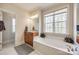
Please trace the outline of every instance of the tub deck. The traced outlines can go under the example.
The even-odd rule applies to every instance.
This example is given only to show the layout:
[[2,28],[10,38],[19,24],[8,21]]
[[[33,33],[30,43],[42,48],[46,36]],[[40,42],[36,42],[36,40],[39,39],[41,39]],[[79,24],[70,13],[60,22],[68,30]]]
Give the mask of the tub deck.
[[44,54],[48,55],[52,54],[50,55],[72,55],[74,53],[72,52],[68,52],[67,45],[73,46],[71,45],[73,44],[70,44],[63,41],[65,40],[55,38],[49,39],[50,38],[45,38],[35,37],[34,40],[34,44],[33,42],[34,49],[35,49]]

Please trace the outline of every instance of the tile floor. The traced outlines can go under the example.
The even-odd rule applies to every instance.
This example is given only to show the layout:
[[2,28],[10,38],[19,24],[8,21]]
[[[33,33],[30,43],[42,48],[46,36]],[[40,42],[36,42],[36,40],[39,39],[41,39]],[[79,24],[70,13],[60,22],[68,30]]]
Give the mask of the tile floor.
[[[11,43],[4,45],[2,49],[1,51],[0,49],[0,55],[18,55],[15,49],[14,48],[13,44],[9,44]],[[36,51],[34,51],[28,55],[41,55],[41,53],[39,53],[39,52],[35,50]]]

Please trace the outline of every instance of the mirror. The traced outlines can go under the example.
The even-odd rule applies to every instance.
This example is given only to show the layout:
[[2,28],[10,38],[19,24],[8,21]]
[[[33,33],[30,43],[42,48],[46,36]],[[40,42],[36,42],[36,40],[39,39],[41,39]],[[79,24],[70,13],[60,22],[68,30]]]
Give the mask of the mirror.
[[28,19],[27,20],[27,24],[26,28],[27,26],[27,31],[30,32],[34,33],[34,37],[35,36],[39,35],[39,18],[38,14],[36,14],[32,16]]
[[37,14],[31,17],[32,23],[32,28],[31,28],[34,35],[34,36],[38,36],[39,34],[39,18]]
[[39,32],[39,19],[40,18],[37,17],[33,18],[33,25],[32,30],[38,32]]

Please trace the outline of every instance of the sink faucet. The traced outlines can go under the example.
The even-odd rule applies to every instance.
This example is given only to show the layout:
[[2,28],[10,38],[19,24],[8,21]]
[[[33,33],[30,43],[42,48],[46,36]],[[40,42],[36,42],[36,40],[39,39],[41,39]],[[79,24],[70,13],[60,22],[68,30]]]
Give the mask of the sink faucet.
[[66,45],[67,47],[68,52],[73,51],[72,47],[70,45]]
[[78,47],[77,48],[76,46],[75,51],[78,51]]
[[67,47],[68,52],[69,52],[73,51],[71,52],[78,51],[79,46],[78,48],[78,46],[74,46],[74,47],[70,45],[66,45]]

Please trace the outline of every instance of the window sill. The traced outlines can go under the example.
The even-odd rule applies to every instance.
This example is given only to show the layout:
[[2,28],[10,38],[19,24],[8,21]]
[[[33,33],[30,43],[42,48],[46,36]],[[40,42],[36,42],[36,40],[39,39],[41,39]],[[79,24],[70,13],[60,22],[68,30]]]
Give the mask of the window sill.
[[46,34],[56,34],[65,35],[69,35],[69,33],[60,33],[48,32],[43,32]]

